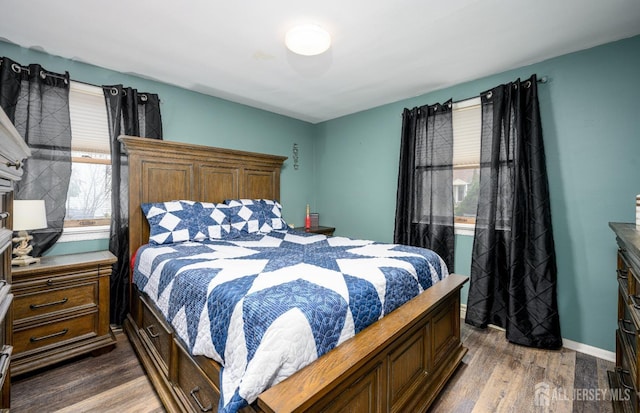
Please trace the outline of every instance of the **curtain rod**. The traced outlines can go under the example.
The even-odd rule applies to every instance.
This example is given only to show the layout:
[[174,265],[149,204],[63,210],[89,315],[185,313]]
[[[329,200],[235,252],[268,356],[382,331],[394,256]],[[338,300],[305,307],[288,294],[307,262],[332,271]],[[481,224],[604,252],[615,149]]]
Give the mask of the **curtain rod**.
[[[67,78],[63,75],[61,75],[43,70],[41,73],[41,75],[53,77],[54,78],[66,80]],[[27,66],[23,66],[16,63],[15,62],[15,66],[19,69],[11,68],[18,73],[23,70],[30,74],[30,68]],[[87,82],[77,80],[69,78],[69,80],[91,86],[103,88],[101,87],[103,86],[94,84]],[[0,64],[1,66],[4,62],[2,58],[0,58]]]
[[[103,85],[99,85],[83,81],[73,79],[69,76],[68,78],[63,75],[61,75],[54,73],[48,72],[43,69],[40,74],[42,76],[49,76],[54,78],[61,79],[67,81],[71,81],[82,84],[103,89],[104,87]],[[15,69],[12,64],[12,69],[19,74],[21,70],[23,70],[30,74],[30,68],[27,66],[22,66],[16,63],[14,65],[19,69]],[[3,63],[3,59],[0,57],[0,65]],[[123,90],[123,92],[126,96],[126,90]],[[157,100],[161,103],[163,102],[160,99]],[[141,94],[146,96],[146,93]]]
[[[40,76],[44,78],[44,77],[48,76],[54,78],[63,80],[67,82],[72,79],[68,76],[68,71],[66,76],[48,72],[43,69],[40,73]],[[17,73],[19,73],[24,70],[31,75],[29,66],[22,66],[15,62],[12,66],[12,70]],[[0,57],[0,66],[5,61]]]
[[[458,100],[454,101],[452,101],[452,104],[454,104],[477,98],[479,98],[481,95],[482,94],[475,96]],[[542,76],[542,77],[537,79],[537,83],[541,83],[544,84],[548,83],[548,76]]]

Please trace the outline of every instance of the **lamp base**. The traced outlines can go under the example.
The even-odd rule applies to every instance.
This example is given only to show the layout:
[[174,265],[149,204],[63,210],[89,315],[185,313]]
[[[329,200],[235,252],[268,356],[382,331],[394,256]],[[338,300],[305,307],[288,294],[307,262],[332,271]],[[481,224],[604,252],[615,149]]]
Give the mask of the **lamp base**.
[[11,262],[12,267],[13,266],[27,266],[31,264],[38,263],[40,262],[40,258],[35,258],[28,255],[24,256],[22,256],[13,258]]

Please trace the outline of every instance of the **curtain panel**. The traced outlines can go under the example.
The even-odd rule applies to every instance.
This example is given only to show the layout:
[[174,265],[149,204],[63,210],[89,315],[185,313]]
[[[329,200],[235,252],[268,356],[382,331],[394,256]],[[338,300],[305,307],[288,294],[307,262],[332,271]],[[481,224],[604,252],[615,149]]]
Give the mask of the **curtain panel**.
[[162,140],[162,125],[160,111],[160,102],[157,94],[143,93],[131,88],[125,88],[121,85],[103,86],[107,109],[111,147],[112,179],[112,217],[110,230],[109,249],[118,258],[118,262],[114,265],[110,283],[111,290],[110,315],[111,324],[121,325],[129,310],[130,297],[129,292],[129,227],[128,218],[129,214],[128,195],[128,158],[123,145],[117,140],[120,135],[138,136]]
[[480,186],[472,259],[471,276],[465,323],[482,328],[492,324],[505,328],[507,339],[514,343],[538,348],[555,349],[562,347],[556,292],[557,272],[550,208],[547,174],[537,91],[537,80],[535,75],[529,79],[502,85],[482,94],[482,118]]
[[433,250],[441,256],[452,273],[454,268],[454,239],[453,157],[452,102],[448,101],[443,104],[418,107],[404,110],[403,115],[394,236],[395,243],[424,247]]
[[15,199],[28,200],[45,200],[48,228],[29,231],[33,238],[31,256],[39,257],[52,246],[62,234],[66,212],[66,202],[71,172],[71,131],[69,109],[69,92],[70,82],[68,72],[61,74],[47,71],[36,63],[25,67],[6,57],[2,57],[0,68],[0,105],[6,113],[31,150],[32,156],[25,161],[23,178],[16,183],[14,195]]

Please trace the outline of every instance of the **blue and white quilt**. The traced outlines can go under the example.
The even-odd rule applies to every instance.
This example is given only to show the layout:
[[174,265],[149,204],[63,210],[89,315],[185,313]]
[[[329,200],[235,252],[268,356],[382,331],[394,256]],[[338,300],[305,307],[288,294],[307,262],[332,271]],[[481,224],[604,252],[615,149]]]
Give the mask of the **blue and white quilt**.
[[222,366],[220,412],[234,412],[255,401],[260,393],[291,375],[448,275],[447,267],[438,255],[427,249],[284,230],[261,234],[244,234],[241,238],[144,246],[138,251],[134,273],[134,283],[153,300],[193,355],[203,355],[217,361]]

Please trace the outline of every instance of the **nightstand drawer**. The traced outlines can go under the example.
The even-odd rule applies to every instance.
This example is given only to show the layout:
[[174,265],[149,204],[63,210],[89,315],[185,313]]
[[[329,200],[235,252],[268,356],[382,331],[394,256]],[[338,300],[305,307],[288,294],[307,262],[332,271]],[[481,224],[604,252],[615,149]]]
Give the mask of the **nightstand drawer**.
[[29,320],[31,318],[77,308],[97,307],[98,283],[95,281],[84,283],[83,284],[64,288],[45,290],[37,292],[17,295],[14,301],[14,322],[18,323]]
[[19,353],[26,352],[77,338],[82,336],[86,337],[95,336],[95,332],[98,313],[91,313],[54,322],[21,330],[14,330],[14,352]]

